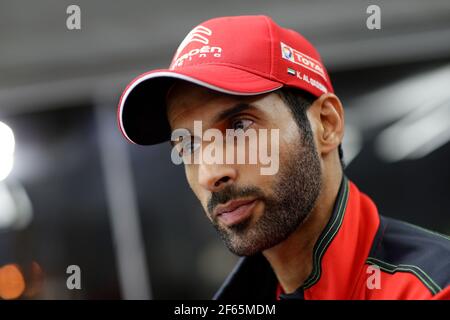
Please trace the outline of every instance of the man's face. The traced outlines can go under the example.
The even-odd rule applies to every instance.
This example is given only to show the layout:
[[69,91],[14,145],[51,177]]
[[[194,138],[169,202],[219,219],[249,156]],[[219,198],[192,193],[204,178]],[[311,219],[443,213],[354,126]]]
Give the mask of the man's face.
[[[169,121],[172,130],[184,128],[194,133],[194,121],[202,121],[202,130],[217,129],[226,137],[226,130],[244,130],[279,129],[279,139],[269,141],[277,147],[271,146],[270,150],[279,150],[279,171],[273,175],[261,175],[261,163],[251,164],[238,164],[234,163],[212,164],[200,163],[185,164],[186,177],[191,188],[201,203],[208,217],[229,249],[235,254],[248,256],[272,247],[284,240],[297,229],[310,213],[320,192],[321,184],[321,164],[315,147],[312,131],[304,132],[300,130],[290,111],[278,94],[274,93],[250,97],[221,94],[189,83],[179,82],[171,90],[167,100]],[[237,145],[233,148],[246,148],[245,153],[255,151],[247,146]],[[201,141],[201,137],[196,137],[202,146],[211,142]]]

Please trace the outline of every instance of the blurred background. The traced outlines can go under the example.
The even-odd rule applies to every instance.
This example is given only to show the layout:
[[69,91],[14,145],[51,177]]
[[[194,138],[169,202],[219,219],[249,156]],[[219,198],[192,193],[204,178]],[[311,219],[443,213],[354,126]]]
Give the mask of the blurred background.
[[[116,106],[122,89],[137,75],[151,69],[167,67],[178,45],[191,28],[209,18],[226,15],[267,14],[281,25],[299,31],[316,45],[329,71],[336,92],[343,102],[346,112],[346,132],[344,147],[348,177],[373,198],[381,214],[401,219],[446,234],[450,234],[450,170],[450,0],[342,1],[237,1],[174,1],[49,1],[0,0],[0,299],[183,299],[210,298],[237,261],[220,241],[185,182],[183,167],[171,164],[168,144],[142,148],[129,144],[121,136],[115,120]],[[71,3],[81,7],[81,30],[68,30],[66,9]],[[368,30],[366,8],[372,4],[381,7],[381,30]],[[78,265],[81,272],[81,290],[69,290],[67,267]]]

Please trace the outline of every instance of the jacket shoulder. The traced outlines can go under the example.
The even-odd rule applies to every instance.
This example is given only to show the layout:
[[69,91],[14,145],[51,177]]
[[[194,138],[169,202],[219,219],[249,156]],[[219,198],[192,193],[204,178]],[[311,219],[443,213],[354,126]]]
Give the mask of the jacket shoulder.
[[450,238],[446,236],[405,222],[390,218],[380,216],[380,224],[366,263],[378,266],[382,271],[390,274],[401,273],[408,273],[412,275],[417,279],[430,291],[433,296],[437,294],[450,285]]

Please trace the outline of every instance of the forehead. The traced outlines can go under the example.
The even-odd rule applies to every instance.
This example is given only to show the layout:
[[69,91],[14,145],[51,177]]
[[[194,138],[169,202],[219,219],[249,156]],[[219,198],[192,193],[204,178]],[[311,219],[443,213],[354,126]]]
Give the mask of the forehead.
[[278,95],[274,93],[252,96],[243,96],[226,94],[183,81],[179,81],[174,84],[168,93],[166,102],[167,108],[167,114],[169,122],[172,127],[185,121],[205,119],[210,117],[214,114],[232,107],[239,103],[245,103],[260,106],[266,106],[270,105],[274,107],[282,101]]

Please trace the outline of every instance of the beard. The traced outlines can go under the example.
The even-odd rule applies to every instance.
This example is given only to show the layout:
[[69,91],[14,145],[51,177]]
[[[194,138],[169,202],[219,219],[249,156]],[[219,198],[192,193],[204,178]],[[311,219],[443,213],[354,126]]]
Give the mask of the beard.
[[264,203],[264,213],[252,224],[252,215],[245,220],[231,226],[225,227],[219,224],[216,217],[211,222],[230,251],[239,256],[250,256],[275,246],[289,237],[309,216],[320,193],[322,176],[320,162],[311,132],[308,133],[295,145],[289,147],[293,149],[285,153],[289,157],[280,165],[280,169],[272,186],[272,192],[268,194],[264,193],[259,187],[253,186],[238,187],[234,185],[227,186],[220,191],[212,193],[207,205],[207,209],[211,217],[214,209],[218,204],[225,203],[230,200],[246,197],[255,197]]

